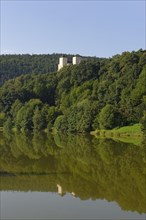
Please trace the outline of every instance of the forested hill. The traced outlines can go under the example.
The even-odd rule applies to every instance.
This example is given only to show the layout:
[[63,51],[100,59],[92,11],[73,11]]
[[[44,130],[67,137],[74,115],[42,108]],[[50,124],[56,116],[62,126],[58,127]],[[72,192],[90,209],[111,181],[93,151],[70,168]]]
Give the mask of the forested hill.
[[[43,74],[51,72],[57,71],[59,58],[60,56],[65,55],[69,59],[71,60],[73,56],[74,55],[64,54],[51,54],[33,55],[26,54],[22,55],[0,55],[0,87],[6,80],[11,79],[23,74],[33,74],[31,73],[39,74]],[[89,57],[87,58],[89,59],[93,59],[95,58]]]
[[78,65],[70,65],[63,68],[60,71],[49,74],[32,74],[22,75],[12,80],[6,81],[4,85],[0,88],[0,99],[1,125],[4,121],[5,127],[15,126],[19,130],[39,130],[47,128],[49,131],[53,127],[61,131],[78,132],[87,132],[97,128],[104,129],[111,129],[117,127],[138,123],[146,119],[146,51],[140,50],[136,52],[125,52],[110,59],[94,60],[87,60],[82,62]]
[[44,73],[53,72],[57,70],[58,59],[59,59],[60,54],[44,55],[32,55],[27,54],[23,55],[1,55],[0,58],[0,65],[1,63],[0,72],[0,85],[2,85],[6,80],[14,78],[22,74],[30,74],[35,73],[40,74]]

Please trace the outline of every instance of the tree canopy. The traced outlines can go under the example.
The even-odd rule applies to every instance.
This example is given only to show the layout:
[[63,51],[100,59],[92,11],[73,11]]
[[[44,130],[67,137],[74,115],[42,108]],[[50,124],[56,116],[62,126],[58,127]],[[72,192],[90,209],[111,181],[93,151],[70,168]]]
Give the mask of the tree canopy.
[[[111,129],[115,127],[119,127],[125,125],[131,125],[135,123],[143,122],[145,116],[146,104],[146,51],[142,50],[135,52],[126,52],[108,59],[87,59],[83,61],[78,65],[72,65],[66,66],[59,71],[42,74],[38,71],[36,75],[32,70],[31,74],[23,74],[18,77],[6,81],[0,88],[0,104],[1,124],[5,122],[5,118],[10,117],[13,125],[22,130],[25,128],[32,130],[46,129],[50,130],[54,127],[63,131],[74,132],[87,132],[97,128]],[[41,65],[44,67],[43,60]]]

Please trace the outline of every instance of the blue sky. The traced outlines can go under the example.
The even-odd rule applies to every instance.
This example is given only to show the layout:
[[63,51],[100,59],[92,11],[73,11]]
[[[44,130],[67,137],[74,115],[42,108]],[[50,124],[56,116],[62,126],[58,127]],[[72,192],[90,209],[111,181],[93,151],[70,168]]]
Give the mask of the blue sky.
[[36,54],[59,53],[76,54],[103,57],[110,57],[116,54],[119,54],[125,51],[139,50],[140,48],[145,49],[145,4],[144,0],[130,1],[109,1],[111,0],[103,1],[60,1],[62,0],[54,1],[25,1],[1,0],[1,53],[11,53],[20,54],[25,53]]

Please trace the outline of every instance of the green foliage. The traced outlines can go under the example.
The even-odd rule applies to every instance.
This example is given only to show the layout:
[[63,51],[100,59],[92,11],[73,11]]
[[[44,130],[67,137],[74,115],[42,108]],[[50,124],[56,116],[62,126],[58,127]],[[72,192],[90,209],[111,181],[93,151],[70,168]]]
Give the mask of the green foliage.
[[146,112],[144,112],[144,114],[140,122],[141,122],[141,129],[146,137]]
[[15,124],[17,129],[23,129],[21,130],[25,132],[30,130],[32,131],[34,126],[33,125],[33,118],[35,110],[38,108],[38,109],[42,107],[42,102],[38,99],[31,99],[30,101],[25,104],[25,105],[21,107],[19,111],[18,111],[16,116],[16,120]]
[[60,54],[44,55],[32,55],[26,54],[24,55],[1,55],[0,58],[1,67],[0,74],[0,85],[2,85],[6,80],[14,78],[22,74],[30,74],[34,73],[39,74],[44,74],[49,72],[53,72],[57,70],[57,65]]
[[44,129],[45,127],[45,122],[44,118],[42,114],[42,112],[43,111],[39,110],[39,108],[36,108],[33,115],[33,127],[34,133],[36,131],[40,131]]
[[94,120],[92,126],[93,129],[95,130],[100,128],[99,121],[99,116],[97,115]]
[[[57,81],[56,76],[55,74],[46,74],[48,75],[42,74],[44,75],[23,75],[19,77],[14,80],[10,80],[5,83],[0,89],[0,111],[1,109],[5,112],[9,112],[12,106],[17,99],[21,102],[23,103],[27,102],[31,99],[39,99],[44,103],[46,103],[50,105],[54,105],[55,101],[55,90]],[[45,89],[40,93],[38,92],[40,88],[39,87],[38,83],[35,83],[39,81],[40,81],[41,87]]]
[[[55,55],[51,57],[48,55],[20,56],[20,64],[16,56],[2,56],[2,76],[4,71],[9,79],[8,74],[16,67],[16,72],[9,77],[13,80],[7,80],[0,89],[0,112],[11,117],[14,124],[17,128],[22,130],[45,129],[50,130],[54,127],[54,123],[59,115],[63,115],[63,121],[56,126],[56,128],[60,128],[62,123],[63,129],[61,130],[72,132],[87,132],[98,128],[111,129],[118,126],[125,126],[139,123],[146,108],[146,66],[145,51],[141,50],[138,51],[126,52],[108,59],[93,58],[89,58],[83,61],[78,65],[72,65],[66,66],[57,72],[47,73],[45,72],[50,68],[46,65],[54,65],[53,62],[58,62],[59,55]],[[21,74],[17,68],[21,66],[20,70],[30,70],[24,74],[16,78],[14,77]],[[34,100],[40,100],[40,104],[34,104]],[[0,124],[4,123],[4,119],[0,119]],[[38,113],[34,112],[38,106]],[[33,59],[35,60],[33,65],[32,63]],[[25,63],[28,68],[25,69]],[[49,61],[50,58],[53,64]],[[72,54],[68,57],[71,58]],[[38,67],[36,64],[38,61]]]
[[[53,53],[55,54],[47,54],[35,55],[37,54],[32,55],[28,54],[16,55],[0,55],[0,61],[1,65],[0,72],[0,86],[4,84],[4,82],[10,79],[13,79],[23,74],[42,74],[51,73],[57,71],[57,69],[59,57],[63,55],[63,54],[57,54]],[[70,55],[64,54],[65,55],[67,56],[70,61],[74,55]],[[95,58],[91,57],[88,57],[88,59],[94,60]],[[44,89],[43,88],[42,89],[40,84],[40,90]],[[97,57],[96,60],[99,59]]]
[[52,106],[51,108],[50,106],[47,112],[46,118],[47,124],[47,130],[50,131],[53,127],[54,123],[56,119],[60,113],[60,112],[56,107]]
[[119,121],[120,121],[119,119],[120,117],[116,109],[113,105],[107,104],[101,111],[99,115],[99,124],[101,129],[111,129],[115,127],[119,126]]
[[90,101],[85,99],[86,100],[84,100],[71,108],[69,114],[67,115],[68,123],[68,131],[71,132],[87,132],[91,130],[92,121],[93,119],[92,114],[91,103]]

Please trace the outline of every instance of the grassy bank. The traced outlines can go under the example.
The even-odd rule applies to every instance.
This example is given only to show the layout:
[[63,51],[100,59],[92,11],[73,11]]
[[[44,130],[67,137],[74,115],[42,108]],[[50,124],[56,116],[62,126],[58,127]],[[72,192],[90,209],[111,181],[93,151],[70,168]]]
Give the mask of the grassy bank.
[[116,128],[111,130],[96,130],[91,132],[91,134],[96,136],[97,137],[103,137],[112,138],[110,137],[121,140],[122,141],[127,142],[127,139],[129,140],[128,142],[133,143],[133,141],[137,139],[141,139],[143,136],[143,134],[140,127],[140,124],[135,124],[131,126],[125,126],[120,128]]

